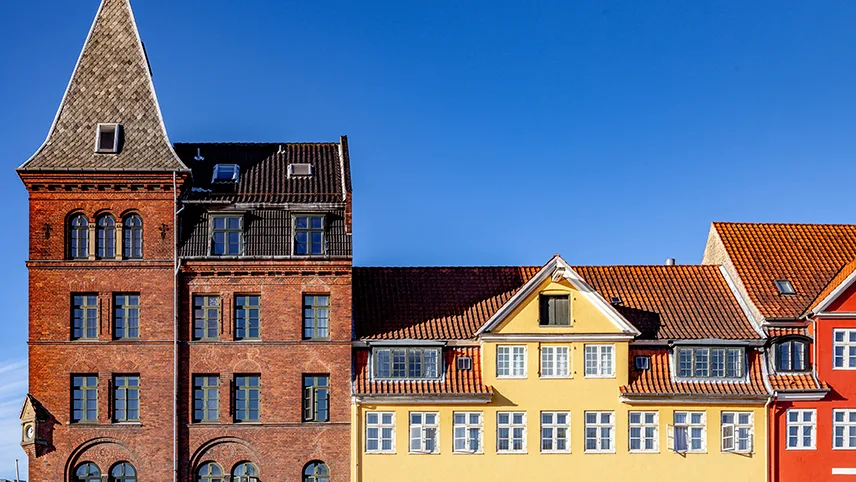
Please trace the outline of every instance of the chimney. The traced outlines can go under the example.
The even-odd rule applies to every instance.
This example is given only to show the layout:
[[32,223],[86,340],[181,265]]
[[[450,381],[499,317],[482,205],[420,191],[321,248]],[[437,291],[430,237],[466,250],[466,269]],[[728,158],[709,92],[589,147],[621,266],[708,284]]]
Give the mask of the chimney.
[[668,266],[673,266],[677,263],[676,262],[675,258],[667,258],[665,262],[665,265]]

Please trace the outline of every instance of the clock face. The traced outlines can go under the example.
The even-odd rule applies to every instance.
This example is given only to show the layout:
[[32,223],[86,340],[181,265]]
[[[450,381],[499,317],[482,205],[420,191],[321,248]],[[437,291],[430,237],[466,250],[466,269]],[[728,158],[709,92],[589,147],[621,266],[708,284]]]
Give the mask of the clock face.
[[28,425],[25,430],[25,436],[27,440],[32,440],[34,436],[35,432],[34,426],[32,425]]

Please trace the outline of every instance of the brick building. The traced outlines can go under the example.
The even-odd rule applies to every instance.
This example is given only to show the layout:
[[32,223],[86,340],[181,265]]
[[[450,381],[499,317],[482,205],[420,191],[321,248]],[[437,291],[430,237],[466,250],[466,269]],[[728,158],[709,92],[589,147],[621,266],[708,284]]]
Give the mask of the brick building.
[[348,481],[350,417],[351,263],[351,195],[347,141],[313,144],[170,144],[158,106],[147,59],[128,0],[103,0],[45,143],[17,170],[30,195],[29,303],[30,391],[22,411],[22,441],[30,460],[30,481],[257,480]]

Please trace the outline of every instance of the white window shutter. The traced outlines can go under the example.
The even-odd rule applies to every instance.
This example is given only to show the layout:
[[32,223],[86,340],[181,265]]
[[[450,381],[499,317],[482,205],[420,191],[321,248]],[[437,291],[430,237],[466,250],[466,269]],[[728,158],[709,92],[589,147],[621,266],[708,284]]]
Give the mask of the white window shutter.
[[668,449],[675,451],[676,451],[674,433],[674,426],[671,424],[667,424],[667,443]]
[[721,429],[722,437],[722,452],[735,452],[735,441],[734,437],[735,433],[735,426],[732,424],[723,424]]

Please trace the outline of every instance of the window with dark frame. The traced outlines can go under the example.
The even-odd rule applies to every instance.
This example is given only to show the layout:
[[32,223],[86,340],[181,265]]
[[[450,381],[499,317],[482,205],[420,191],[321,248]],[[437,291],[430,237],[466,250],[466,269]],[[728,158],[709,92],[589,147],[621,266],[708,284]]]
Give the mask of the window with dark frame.
[[116,464],[111,468],[109,482],[137,482],[137,475],[135,467],[131,463],[125,462],[121,462]]
[[126,259],[141,259],[143,256],[143,222],[141,217],[137,214],[131,214],[126,217],[123,222],[123,257]]
[[89,223],[87,217],[83,214],[76,214],[69,220],[69,256],[73,259],[87,259],[89,254]]
[[219,339],[220,301],[219,296],[198,295],[193,297],[194,302],[193,315],[194,325],[193,340],[215,340]]
[[219,422],[219,375],[197,375],[193,377],[193,398],[193,421],[197,423],[204,422]]
[[329,339],[329,333],[330,295],[303,295],[303,339]]
[[260,375],[237,375],[235,378],[235,393],[234,397],[235,403],[235,410],[234,414],[235,422],[256,422],[260,420]]
[[731,348],[683,347],[676,350],[678,354],[677,369],[678,376],[682,378],[742,378],[744,374],[744,356],[745,352],[743,348]]
[[260,295],[240,295],[236,297],[235,308],[235,340],[254,340],[260,338]]
[[326,245],[324,233],[324,215],[297,215],[294,220],[295,232],[295,237],[294,254],[302,256],[305,255],[324,255],[326,252]]
[[116,375],[113,381],[113,422],[138,422],[140,419],[140,400],[139,396],[140,384],[140,380],[139,375]]
[[78,423],[97,422],[98,400],[97,392],[98,378],[96,375],[73,375],[71,384],[72,392],[72,406],[71,423]]
[[211,254],[217,256],[236,256],[242,254],[243,238],[242,219],[242,215],[212,215],[212,239]]
[[114,339],[118,340],[131,339],[139,339],[140,333],[140,298],[139,293],[133,293],[129,294],[118,294],[114,295]]
[[214,462],[206,462],[197,470],[197,482],[223,482],[223,471],[221,467]]
[[74,482],[102,482],[100,468],[95,464],[91,462],[86,462],[81,464],[76,468],[75,473]]
[[570,297],[567,295],[541,295],[539,299],[540,305],[540,326],[570,326]]
[[798,339],[790,339],[778,342],[775,346],[775,356],[776,370],[779,372],[799,372],[807,370],[807,351],[808,345],[806,341]]
[[232,472],[232,477],[231,482],[258,482],[258,478],[259,473],[256,465],[250,462],[243,462],[235,466]]
[[329,375],[303,375],[303,422],[329,422]]
[[103,259],[115,259],[116,237],[116,222],[114,217],[109,214],[105,214],[98,217],[96,221],[96,258]]
[[98,338],[98,299],[97,294],[91,293],[72,294],[72,340],[92,340]]
[[327,466],[323,462],[317,461],[313,461],[306,465],[303,471],[303,482],[330,482],[330,472]]

